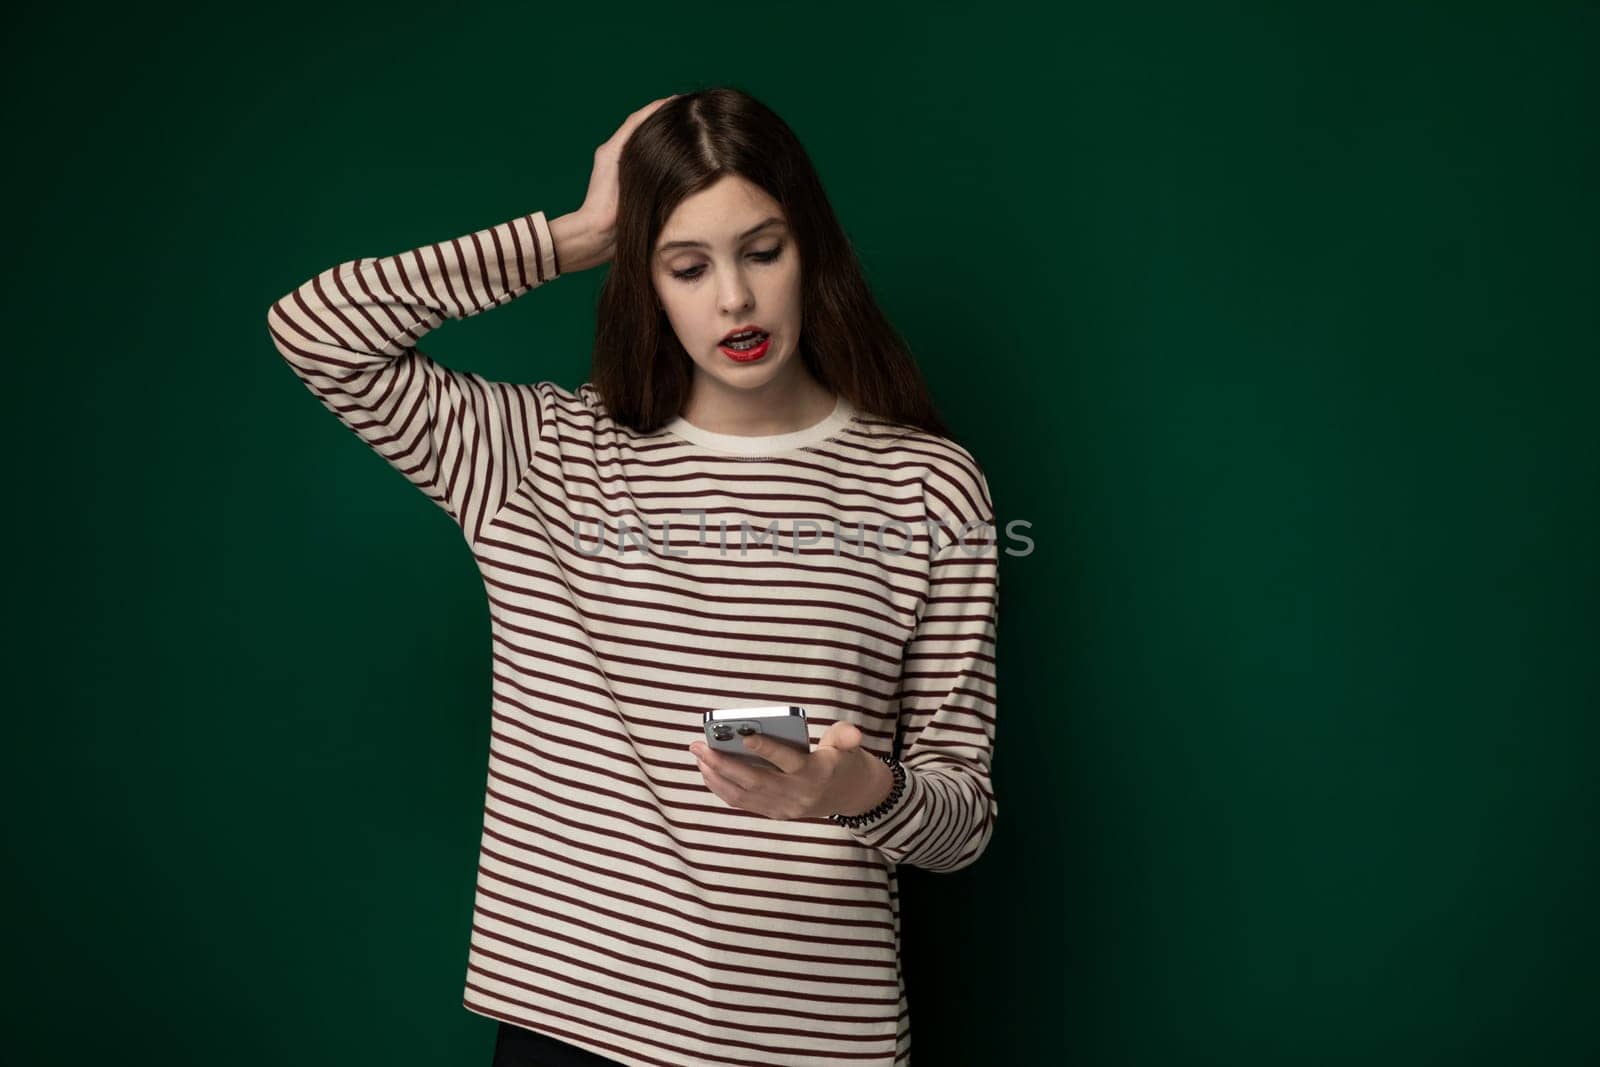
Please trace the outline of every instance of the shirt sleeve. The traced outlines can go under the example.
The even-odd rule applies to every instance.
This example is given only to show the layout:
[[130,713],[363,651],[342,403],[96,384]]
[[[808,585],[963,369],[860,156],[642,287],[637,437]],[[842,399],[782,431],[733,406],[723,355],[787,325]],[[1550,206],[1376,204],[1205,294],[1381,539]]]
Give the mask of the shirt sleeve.
[[295,375],[349,429],[446,511],[472,544],[520,482],[551,419],[551,394],[544,383],[507,384],[441,366],[415,346],[446,319],[462,319],[501,305],[559,276],[554,243],[544,212],[535,212],[482,230],[387,257],[354,259],[322,271],[273,303],[266,316],[271,339]]
[[990,776],[996,729],[995,651],[999,601],[998,544],[986,479],[974,464],[966,478],[967,494],[931,492],[948,504],[938,532],[941,547],[931,551],[928,593],[920,618],[904,650],[900,680],[897,749],[906,777],[903,795],[889,813],[876,822],[849,830],[860,842],[879,850],[892,862],[942,872],[955,871],[975,863],[991,839],[998,810]]

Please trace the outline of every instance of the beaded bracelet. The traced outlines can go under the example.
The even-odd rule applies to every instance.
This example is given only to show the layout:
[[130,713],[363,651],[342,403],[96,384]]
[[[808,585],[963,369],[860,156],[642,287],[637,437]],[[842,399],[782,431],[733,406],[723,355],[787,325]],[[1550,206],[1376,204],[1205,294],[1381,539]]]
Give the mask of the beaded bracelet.
[[896,805],[904,790],[906,778],[904,769],[899,760],[890,755],[880,755],[879,758],[891,769],[893,776],[893,785],[888,795],[883,802],[867,812],[852,816],[835,813],[827,817],[838,825],[854,828],[859,828],[877,820],[886,814]]

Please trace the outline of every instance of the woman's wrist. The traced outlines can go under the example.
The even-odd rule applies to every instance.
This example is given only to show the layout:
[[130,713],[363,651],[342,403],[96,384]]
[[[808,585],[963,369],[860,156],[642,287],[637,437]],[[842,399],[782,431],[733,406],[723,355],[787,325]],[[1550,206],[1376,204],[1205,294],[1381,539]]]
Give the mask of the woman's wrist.
[[832,810],[845,815],[854,815],[866,812],[880,805],[888,796],[894,784],[894,776],[890,767],[880,758],[865,749],[857,748],[852,750],[863,769],[857,779],[859,786],[843,799],[841,804]]
[[[889,777],[889,788],[873,806],[851,812],[836,811],[829,814],[831,822],[851,828],[860,828],[874,825],[886,817],[901,804],[908,785],[905,769],[895,757],[888,755],[874,757],[858,749],[868,760],[879,768],[875,773],[880,776],[886,773]],[[877,787],[875,783],[872,787],[875,793]]]
[[568,274],[598,266],[610,259],[610,242],[606,235],[599,232],[584,215],[574,211],[548,221],[562,275]]

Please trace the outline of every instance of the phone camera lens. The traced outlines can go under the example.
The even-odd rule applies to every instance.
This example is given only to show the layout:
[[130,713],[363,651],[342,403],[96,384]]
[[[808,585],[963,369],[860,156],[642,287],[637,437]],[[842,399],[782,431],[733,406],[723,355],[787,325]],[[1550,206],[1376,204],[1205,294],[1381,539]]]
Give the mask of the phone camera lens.
[[728,726],[724,725],[719,725],[714,727],[713,734],[715,739],[721,741],[726,741],[731,739],[733,735],[732,729]]
[[743,736],[749,736],[758,732],[753,725],[746,723],[738,726],[736,731]]

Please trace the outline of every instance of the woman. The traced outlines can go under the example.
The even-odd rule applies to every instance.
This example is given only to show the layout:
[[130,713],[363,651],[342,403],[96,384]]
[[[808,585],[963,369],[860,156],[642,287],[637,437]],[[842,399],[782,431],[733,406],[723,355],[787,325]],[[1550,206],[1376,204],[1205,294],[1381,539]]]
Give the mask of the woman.
[[[778,116],[739,90],[714,89],[653,100],[598,148],[584,205],[552,221],[541,211],[386,258],[352,260],[322,272],[274,303],[267,318],[274,342],[294,372],[341,421],[450,514],[473,552],[489,598],[493,645],[493,707],[488,784],[464,1007],[502,1023],[494,1064],[899,1064],[909,1059],[909,1016],[901,974],[897,865],[952,872],[976,861],[992,836],[998,557],[988,483],[971,454],[947,438],[914,363],[877,307],[804,149]],[[511,385],[442,366],[415,346],[444,320],[472,317],[572,272],[611,263],[599,309],[591,380],[572,392],[550,381]],[[759,736],[745,742],[762,763],[705,747],[704,711],[764,704],[804,706],[813,749],[807,754]]]

